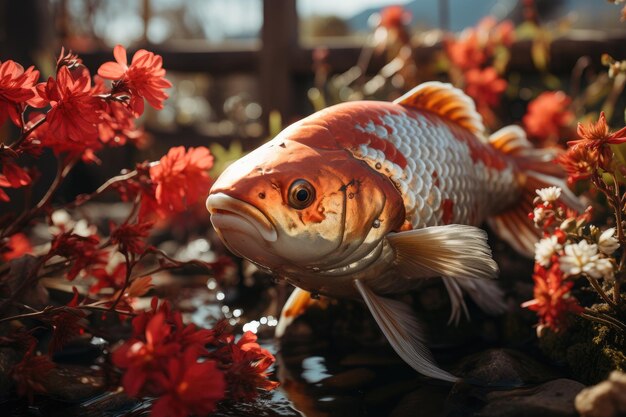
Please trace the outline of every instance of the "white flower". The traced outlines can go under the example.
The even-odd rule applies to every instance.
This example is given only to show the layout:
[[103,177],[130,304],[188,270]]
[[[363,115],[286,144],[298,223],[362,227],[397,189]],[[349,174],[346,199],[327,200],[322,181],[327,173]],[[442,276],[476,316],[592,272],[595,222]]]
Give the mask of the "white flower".
[[535,261],[544,267],[548,267],[551,261],[551,257],[558,251],[562,249],[562,245],[558,243],[557,236],[552,236],[547,238],[542,239],[537,243],[535,245]]
[[609,228],[600,235],[598,239],[598,247],[601,252],[607,255],[611,255],[618,249],[620,245],[618,241],[614,236],[615,228]]
[[552,202],[557,200],[560,196],[562,191],[560,187],[552,186],[554,187],[549,187],[541,189],[536,190],[537,195],[545,202]]
[[612,280],[614,277],[614,270],[613,263],[607,258],[599,258],[593,263],[593,267],[587,273],[594,278],[598,279],[603,278],[607,280]]
[[546,214],[546,210],[542,207],[536,207],[533,211],[533,219],[535,223],[535,225],[539,226],[540,224],[544,219]]
[[565,255],[561,256],[559,260],[561,270],[567,275],[576,275],[584,273],[596,279],[604,278],[605,279],[612,279],[614,275],[613,263],[607,258],[600,258],[598,251],[598,245],[594,244],[589,244],[585,239],[575,244],[569,244],[564,247]]
[[574,244],[567,244],[564,248],[565,255],[561,256],[559,260],[561,270],[567,275],[577,275],[594,268],[594,263],[599,257],[596,244],[590,244],[585,240],[583,240]]
[[49,228],[49,232],[54,235],[70,231],[75,234],[84,237],[88,237],[98,232],[96,225],[90,225],[85,219],[81,219],[75,222],[67,211],[60,209],[53,212],[51,216],[52,224]]

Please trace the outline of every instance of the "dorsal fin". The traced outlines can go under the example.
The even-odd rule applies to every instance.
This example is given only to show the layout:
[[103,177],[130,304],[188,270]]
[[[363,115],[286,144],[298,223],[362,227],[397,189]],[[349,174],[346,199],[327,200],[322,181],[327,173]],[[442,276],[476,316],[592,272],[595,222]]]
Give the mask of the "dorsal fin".
[[451,84],[433,81],[420,84],[393,102],[411,108],[431,111],[469,130],[473,133],[481,137],[485,135],[485,128],[482,122],[482,117],[477,111],[473,100],[461,90],[452,86]]

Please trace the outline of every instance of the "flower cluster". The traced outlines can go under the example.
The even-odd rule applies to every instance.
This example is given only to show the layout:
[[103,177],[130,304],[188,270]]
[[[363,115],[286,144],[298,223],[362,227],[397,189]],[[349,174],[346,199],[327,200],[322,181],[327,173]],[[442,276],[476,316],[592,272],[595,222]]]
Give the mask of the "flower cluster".
[[527,111],[523,118],[523,122],[524,128],[530,139],[539,144],[544,146],[557,144],[561,138],[571,136],[571,126],[574,121],[575,116],[571,108],[572,100],[568,95],[561,91],[548,91],[540,94],[528,104]]
[[572,183],[598,175],[602,172],[615,172],[621,174],[624,169],[623,163],[619,165],[617,159],[613,157],[615,149],[610,145],[619,145],[626,142],[626,127],[614,132],[609,129],[604,112],[601,113],[597,122],[586,124],[579,123],[577,131],[579,139],[568,142],[568,150],[557,159],[568,173],[568,182]]
[[473,98],[479,111],[489,126],[495,122],[495,115],[492,110],[499,105],[501,97],[507,87],[507,81],[501,77],[495,62],[497,55],[504,56],[514,40],[514,27],[511,21],[498,22],[490,16],[485,18],[474,28],[465,29],[458,38],[449,38],[445,44],[448,57],[453,65],[452,69],[460,71],[452,78],[457,78],[456,84],[461,85],[469,96]]
[[[54,203],[53,197],[78,161],[98,162],[98,152],[104,148],[130,143],[138,146],[143,135],[135,123],[144,110],[144,100],[157,109],[162,108],[170,83],[166,80],[161,57],[145,50],[136,51],[129,65],[124,47],[117,46],[114,51],[115,62],[104,63],[93,77],[77,55],[63,51],[57,59],[55,75],[39,83],[39,72],[32,67],[26,70],[14,61],[0,62],[0,123],[13,123],[19,132],[18,137],[0,145],[0,202],[10,202],[18,192],[37,196],[29,189],[39,184],[40,176],[33,163],[47,150],[56,157],[57,174],[40,201],[25,198],[25,210],[0,215],[0,260],[9,264],[0,269],[0,322],[22,321],[24,331],[15,337],[0,337],[0,346],[9,345],[19,353],[21,361],[9,366],[18,394],[33,400],[35,394],[45,394],[54,380],[55,365],[52,355],[83,334],[102,334],[98,328],[104,322],[135,315],[134,300],[146,294],[153,286],[151,276],[161,271],[192,265],[214,271],[217,277],[228,264],[222,259],[209,263],[196,260],[179,261],[147,243],[157,223],[173,213],[184,211],[207,195],[211,182],[208,171],[213,166],[213,157],[207,148],[174,147],[157,162],[145,161],[107,181],[94,192],[76,197],[73,201]],[[246,334],[237,344],[230,332],[217,340],[215,335],[224,329],[211,331],[184,324],[180,313],[173,312],[167,303],[157,306],[155,299],[152,310],[138,315],[133,319],[133,335],[114,352],[111,360],[125,372],[121,383],[129,395],[158,397],[153,410],[155,416],[205,415],[214,410],[217,402],[223,398],[248,399],[255,397],[258,388],[271,389],[276,385],[267,379],[267,369],[275,359]],[[129,209],[126,218],[99,229],[84,219],[74,221],[70,213],[111,190],[116,190]],[[70,281],[83,291],[73,287],[74,296],[68,304],[53,304],[41,283],[43,277]],[[45,237],[46,223],[49,239],[33,247],[28,237],[30,228],[36,225]],[[48,340],[47,348],[38,338]],[[101,320],[93,320],[94,311]]]
[[167,416],[206,415],[215,410],[217,403],[223,399],[250,400],[256,398],[259,389],[270,390],[276,387],[278,383],[268,380],[267,368],[273,364],[274,358],[269,352],[258,345],[255,334],[247,332],[236,342],[231,330],[223,321],[212,330],[199,329],[192,324],[184,326],[180,312],[173,312],[167,302],[160,304],[154,297],[151,310],[133,318],[133,336],[113,352],[113,363],[124,371],[122,384],[129,395],[157,397],[152,410],[152,417]]
[[588,224],[591,214],[590,209],[580,216],[569,209],[559,200],[561,189],[557,187],[550,187],[536,191],[538,195],[534,202],[535,207],[530,216],[543,231],[544,237],[535,245],[534,299],[521,305],[537,312],[539,319],[539,333],[546,327],[556,331],[564,328],[570,313],[577,314],[584,311],[571,292],[575,280],[583,276],[591,280],[602,280],[608,283],[614,279],[615,269],[615,260],[611,256],[620,246],[615,236],[616,228],[609,228],[601,233],[597,227]]

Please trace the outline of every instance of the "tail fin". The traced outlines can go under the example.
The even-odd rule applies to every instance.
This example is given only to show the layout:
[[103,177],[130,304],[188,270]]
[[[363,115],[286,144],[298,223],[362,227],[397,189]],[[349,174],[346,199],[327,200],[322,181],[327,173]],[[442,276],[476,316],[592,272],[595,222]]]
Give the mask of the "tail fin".
[[514,158],[521,174],[519,179],[522,190],[521,201],[508,210],[490,218],[488,223],[492,230],[501,238],[506,241],[519,253],[532,257],[534,253],[534,245],[541,236],[541,231],[534,226],[533,222],[529,220],[528,215],[533,209],[533,201],[536,196],[536,189],[554,186],[562,188],[561,200],[571,208],[582,211],[584,208],[578,197],[572,193],[564,179],[565,173],[554,161],[555,157],[560,153],[560,149],[535,149],[527,139],[524,130],[517,126],[507,126],[492,134],[489,139],[490,144],[496,149]]

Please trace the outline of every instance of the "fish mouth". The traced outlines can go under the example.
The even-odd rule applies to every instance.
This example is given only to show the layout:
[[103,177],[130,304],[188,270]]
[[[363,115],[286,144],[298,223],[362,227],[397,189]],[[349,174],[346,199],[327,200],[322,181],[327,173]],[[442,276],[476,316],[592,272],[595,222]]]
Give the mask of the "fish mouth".
[[[253,205],[220,192],[220,193],[211,194],[207,199],[206,204],[207,209],[211,215],[213,223],[224,223],[220,220],[227,220],[227,223],[237,226],[240,223],[242,226],[249,225],[255,228],[259,233],[262,238],[269,242],[275,242],[278,237],[276,229],[267,216]],[[242,221],[246,223],[241,224]]]

